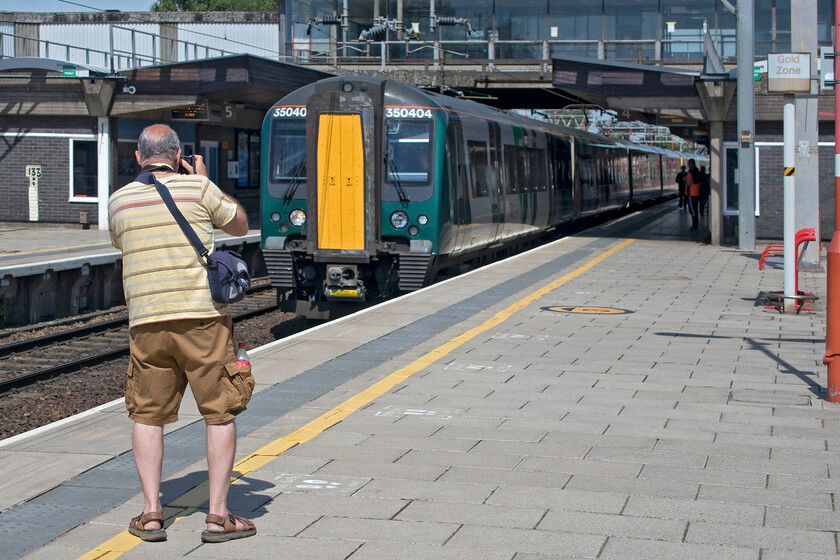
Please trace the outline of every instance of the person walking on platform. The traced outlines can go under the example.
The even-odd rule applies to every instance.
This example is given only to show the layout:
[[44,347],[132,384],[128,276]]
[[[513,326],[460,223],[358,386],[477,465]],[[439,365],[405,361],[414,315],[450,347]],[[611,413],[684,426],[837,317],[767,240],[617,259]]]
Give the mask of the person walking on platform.
[[[249,365],[238,370],[235,357],[232,322],[227,305],[212,301],[204,264],[152,184],[136,180],[112,193],[108,203],[111,243],[123,253],[123,284],[129,315],[130,362],[125,383],[125,400],[130,419],[134,421],[132,440],[134,456],[144,498],[143,514],[132,519],[128,531],[146,542],[167,540],[160,494],[164,447],[163,426],[178,420],[178,409],[188,383],[206,424],[209,500],[206,529],[201,536],[203,542],[221,542],[254,535],[257,531],[252,521],[230,514],[227,503],[236,446],[235,416],[245,409],[255,384]],[[182,159],[179,138],[170,127],[158,123],[142,130],[135,155],[144,173],[149,171],[169,190],[175,202],[208,250],[214,249],[214,226],[235,237],[247,234],[249,221],[243,207],[206,177],[206,167],[198,154],[192,164]],[[187,174],[176,172],[183,166]]]
[[701,165],[700,170],[702,179],[700,188],[699,209],[699,214],[701,217],[705,216],[705,211],[710,194],[710,178],[705,167]]
[[681,166],[681,170],[677,174],[675,178],[678,188],[678,208],[683,209],[686,207],[686,202],[687,198],[686,193],[686,175],[687,175],[685,166]]
[[689,231],[692,232],[699,232],[699,222],[698,217],[700,193],[702,179],[700,170],[696,166],[695,160],[693,158],[689,160],[689,167],[686,178],[687,202],[689,212],[692,218],[692,226]]

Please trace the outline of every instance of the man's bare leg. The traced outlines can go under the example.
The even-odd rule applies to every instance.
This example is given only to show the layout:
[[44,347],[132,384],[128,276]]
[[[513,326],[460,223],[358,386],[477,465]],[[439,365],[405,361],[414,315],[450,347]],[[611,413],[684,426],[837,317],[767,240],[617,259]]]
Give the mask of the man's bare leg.
[[[163,427],[146,425],[135,422],[132,434],[132,444],[134,456],[144,498],[144,513],[163,511],[160,499],[160,488],[163,456],[164,452]],[[155,530],[161,528],[161,524],[156,521],[147,522],[144,530]]]
[[[236,448],[236,433],[235,420],[223,424],[207,425],[207,453],[209,480],[209,513],[228,518],[227,500],[230,484]],[[207,523],[207,531],[222,531],[221,525]],[[237,520],[236,527],[237,531],[242,529],[242,523]]]

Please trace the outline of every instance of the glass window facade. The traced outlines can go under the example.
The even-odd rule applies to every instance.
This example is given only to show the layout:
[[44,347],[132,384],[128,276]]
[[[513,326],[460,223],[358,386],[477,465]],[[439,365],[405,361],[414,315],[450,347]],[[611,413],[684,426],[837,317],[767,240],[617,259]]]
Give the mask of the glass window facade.
[[608,42],[605,46],[605,53],[607,58],[614,59],[643,61],[644,60],[657,60],[657,46],[655,40],[659,38],[659,0],[617,0],[604,3],[604,29],[603,38]]
[[[756,56],[765,56],[770,52],[781,50],[778,45],[789,45],[791,36],[790,27],[790,0],[755,0],[754,6],[755,12],[754,34],[755,40],[755,50]],[[782,21],[786,25],[779,25]]]
[[659,0],[617,0],[604,3],[604,39],[620,40],[659,39]]
[[580,56],[594,58],[598,57],[600,36],[602,36],[603,11],[601,2],[586,2],[582,3],[578,0],[550,0],[548,6],[548,35],[552,57],[560,57],[564,55]]
[[[495,27],[493,34],[500,42],[497,48],[497,58],[520,59],[542,59],[542,46],[540,42],[546,39],[546,25],[547,5],[545,0],[495,0]],[[518,41],[528,41],[522,44]]]
[[[703,35],[710,22],[714,23],[717,2],[713,1],[696,2],[688,3],[683,0],[661,0],[661,22],[660,30],[663,41],[662,50],[662,58],[667,60],[682,61],[702,61],[703,53]],[[711,28],[713,36],[716,28]]]
[[[395,62],[405,59],[433,59],[436,51],[441,61],[461,59],[543,59],[546,46],[550,57],[574,55],[634,62],[700,62],[703,58],[703,34],[708,29],[725,59],[734,61],[736,54],[736,18],[717,0],[536,0],[348,0],[348,28],[317,23],[310,25],[311,18],[341,17],[345,0],[280,0],[286,2],[289,41],[286,52],[305,59],[341,56],[380,59],[383,40],[387,42],[386,56]],[[756,57],[761,58],[770,52],[790,50],[791,9],[789,0],[754,0]],[[818,42],[830,46],[833,22],[833,0],[818,0]],[[369,41],[358,41],[360,34],[383,22],[390,28]],[[440,42],[437,52],[433,47],[436,41]]]

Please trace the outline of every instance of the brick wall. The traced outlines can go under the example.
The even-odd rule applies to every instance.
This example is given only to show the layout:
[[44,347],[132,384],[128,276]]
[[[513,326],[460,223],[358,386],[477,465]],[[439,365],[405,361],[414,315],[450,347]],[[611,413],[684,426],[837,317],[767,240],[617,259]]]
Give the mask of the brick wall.
[[[784,235],[784,216],[783,161],[783,146],[759,146],[759,168],[758,172],[760,215],[756,220],[756,239],[782,239]],[[821,237],[825,241],[830,241],[835,228],[834,203],[834,146],[819,146],[819,204]],[[780,122],[774,129],[763,131],[757,128],[757,143],[766,142],[782,142]],[[825,124],[821,123],[819,142],[834,143],[833,129],[829,132]]]
[[[97,122],[95,118],[75,117],[54,117],[46,118],[24,117],[6,117],[0,125],[0,187],[4,195],[0,210],[0,221],[29,221],[29,179],[25,176],[26,165],[41,165],[41,172],[38,187],[39,222],[79,224],[79,211],[90,211],[92,222],[96,222],[97,212],[96,203],[70,202],[69,170],[70,160],[70,140],[66,135],[73,134],[95,135]],[[61,137],[49,137],[49,133],[65,135]]]

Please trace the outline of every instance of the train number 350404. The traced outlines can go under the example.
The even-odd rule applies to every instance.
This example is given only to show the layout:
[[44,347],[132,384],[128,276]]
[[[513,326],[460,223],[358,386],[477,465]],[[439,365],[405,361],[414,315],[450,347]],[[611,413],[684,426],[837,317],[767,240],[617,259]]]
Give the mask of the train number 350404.
[[432,118],[432,113],[430,109],[413,107],[386,107],[385,112],[385,118]]

